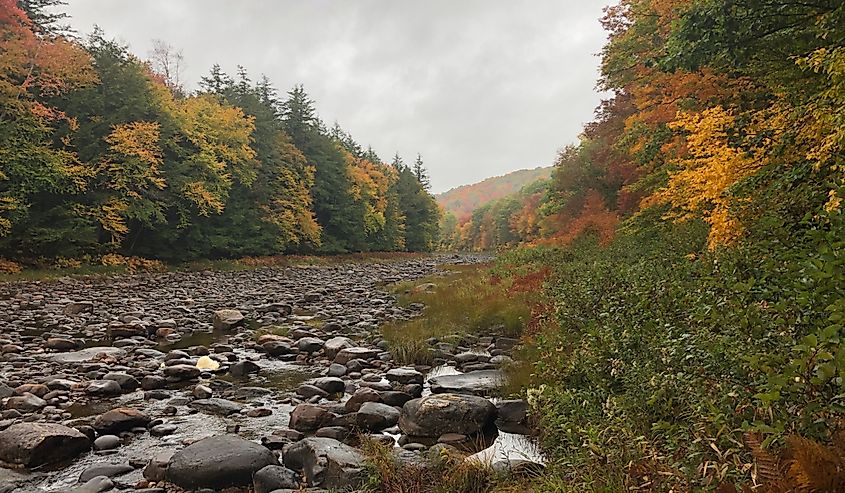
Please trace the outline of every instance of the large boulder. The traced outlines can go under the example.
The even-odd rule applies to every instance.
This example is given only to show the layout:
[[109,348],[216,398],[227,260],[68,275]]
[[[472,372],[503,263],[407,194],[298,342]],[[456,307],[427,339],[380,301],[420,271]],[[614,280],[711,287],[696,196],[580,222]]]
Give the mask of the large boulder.
[[358,426],[364,429],[372,431],[377,431],[397,425],[400,416],[400,410],[386,404],[375,402],[366,402],[361,405],[356,417]]
[[219,330],[230,330],[243,324],[245,320],[244,316],[239,310],[226,309],[214,311],[212,322],[214,329]]
[[491,426],[496,416],[496,408],[489,400],[477,396],[460,394],[434,394],[429,396],[408,401],[403,407],[399,420],[399,426],[403,433],[413,436],[426,437],[438,437],[444,434],[451,433],[466,435],[473,435]]
[[498,370],[479,370],[461,374],[447,375],[431,378],[429,381],[432,393],[456,393],[480,395],[488,395],[501,387],[504,382],[504,377],[502,372]]
[[326,489],[354,489],[360,486],[365,478],[364,469],[365,457],[360,451],[356,449],[331,438],[314,437],[305,439],[285,447],[283,455],[285,466],[293,470],[302,471],[309,486],[319,487]]
[[198,441],[175,453],[167,466],[166,473],[167,480],[182,488],[193,490],[203,488],[222,489],[230,487],[241,487],[251,485],[255,473],[269,465],[279,465],[274,453],[263,446],[234,435],[219,435]]
[[0,462],[28,467],[32,467],[59,462],[71,459],[88,450],[91,444],[87,436],[77,430],[60,424],[48,423],[21,423],[10,426],[0,433]]

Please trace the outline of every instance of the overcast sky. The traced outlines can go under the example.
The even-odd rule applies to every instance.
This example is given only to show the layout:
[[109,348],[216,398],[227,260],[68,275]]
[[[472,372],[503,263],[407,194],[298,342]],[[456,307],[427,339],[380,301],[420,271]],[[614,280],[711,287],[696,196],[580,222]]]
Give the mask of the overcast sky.
[[319,115],[330,127],[336,120],[363,145],[369,144],[388,162],[396,151],[409,163],[420,152],[430,173],[435,193],[517,169],[551,165],[558,149],[576,140],[584,123],[589,122],[601,96],[595,90],[599,52],[606,38],[598,21],[606,0],[68,0],[72,26],[81,34],[88,34],[96,23],[110,36],[126,43],[140,58],[148,57],[153,39],[160,39],[182,50],[187,63],[183,79],[191,89],[215,62],[234,75],[237,64],[246,67],[254,79],[265,73],[282,93],[301,82],[317,105]]

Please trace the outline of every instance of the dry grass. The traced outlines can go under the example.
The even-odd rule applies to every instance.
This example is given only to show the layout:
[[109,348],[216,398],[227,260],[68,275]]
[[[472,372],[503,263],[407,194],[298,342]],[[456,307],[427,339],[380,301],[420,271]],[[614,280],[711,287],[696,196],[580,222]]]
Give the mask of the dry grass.
[[[528,293],[511,293],[507,282],[500,281],[490,275],[488,265],[469,266],[451,266],[444,275],[436,276],[410,283],[402,283],[395,286],[393,291],[399,294],[399,304],[407,306],[413,303],[423,303],[425,307],[424,316],[405,321],[399,321],[383,326],[382,333],[390,345],[394,357],[402,364],[430,364],[433,358],[431,345],[428,341],[432,338],[440,339],[448,336],[481,335],[498,335],[519,338],[531,315]],[[420,289],[427,285],[434,285],[434,289]]]

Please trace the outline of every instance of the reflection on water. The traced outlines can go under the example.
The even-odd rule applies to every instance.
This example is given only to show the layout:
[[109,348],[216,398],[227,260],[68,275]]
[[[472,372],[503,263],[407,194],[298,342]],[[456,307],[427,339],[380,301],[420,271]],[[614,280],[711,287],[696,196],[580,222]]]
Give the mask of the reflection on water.
[[181,338],[174,341],[163,339],[159,344],[159,349],[164,351],[184,349],[196,346],[203,346],[208,347],[216,343],[227,343],[229,335],[221,330],[215,330],[211,331],[194,331],[189,334],[183,334]]
[[539,445],[535,437],[500,432],[495,442],[488,448],[469,457],[469,459],[478,460],[482,462],[491,464],[498,461],[507,461],[522,460],[529,461],[541,464],[545,464],[546,460]]

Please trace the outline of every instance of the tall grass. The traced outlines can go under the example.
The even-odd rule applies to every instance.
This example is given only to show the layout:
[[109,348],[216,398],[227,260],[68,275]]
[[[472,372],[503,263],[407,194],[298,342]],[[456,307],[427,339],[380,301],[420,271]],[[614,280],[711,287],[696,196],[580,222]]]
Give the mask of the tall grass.
[[402,283],[395,286],[394,290],[399,296],[399,304],[405,306],[415,303],[425,304],[423,316],[407,320],[396,321],[382,326],[382,332],[389,345],[394,358],[402,364],[431,364],[435,354],[429,340],[455,336],[457,340],[466,335],[519,337],[531,316],[529,294],[514,292],[510,289],[510,281],[502,280],[491,275],[487,265],[452,267],[443,274],[411,283]]

